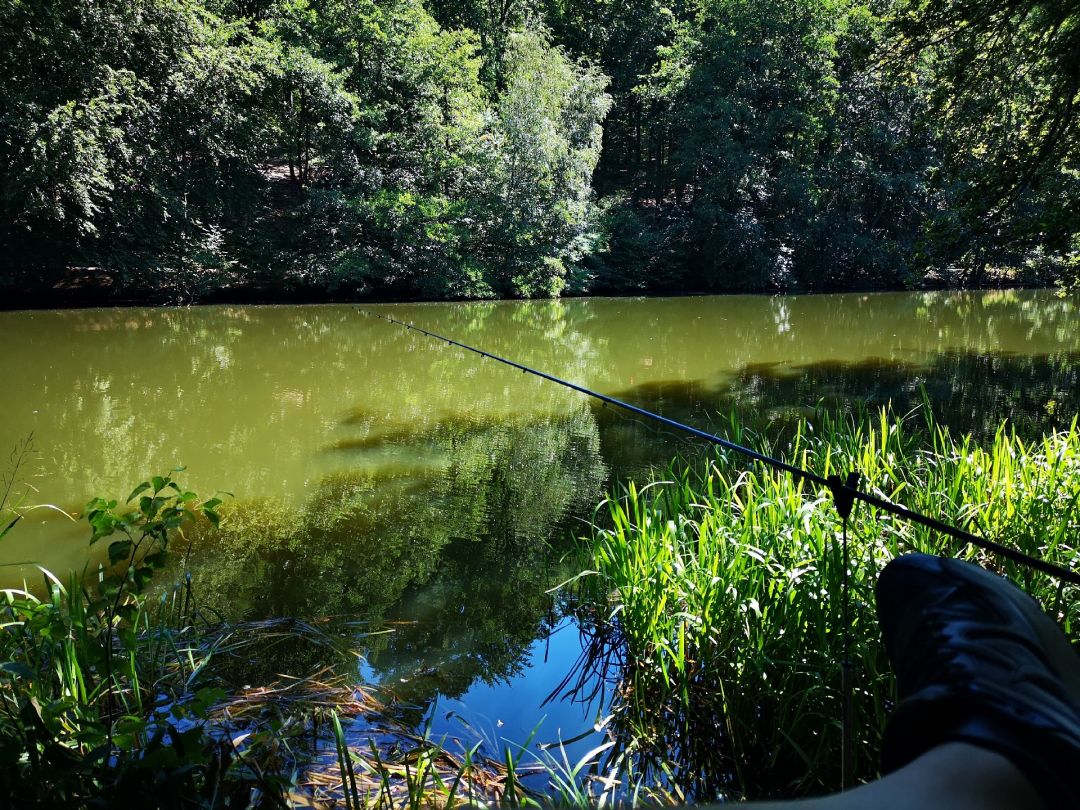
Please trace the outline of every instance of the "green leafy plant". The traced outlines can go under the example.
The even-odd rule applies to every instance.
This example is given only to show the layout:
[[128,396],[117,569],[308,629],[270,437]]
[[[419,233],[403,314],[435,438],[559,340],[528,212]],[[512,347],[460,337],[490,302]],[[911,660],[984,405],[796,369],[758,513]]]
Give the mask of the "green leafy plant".
[[107,540],[108,567],[101,567],[94,583],[73,576],[65,584],[45,569],[40,588],[5,589],[0,597],[0,798],[24,806],[81,805],[88,802],[139,802],[160,806],[222,806],[251,790],[255,779],[228,738],[208,727],[209,710],[225,695],[220,689],[199,685],[198,678],[210,653],[193,644],[187,631],[191,613],[176,609],[182,587],[164,591],[157,601],[148,598],[148,586],[166,561],[170,542],[192,520],[218,521],[219,497],[203,501],[180,487],[171,475],[154,477],[135,488],[122,509],[116,500],[93,499],[85,509],[94,544]]
[[[637,755],[653,782],[667,779],[666,768],[689,795],[762,798],[827,791],[837,788],[845,658],[854,663],[852,760],[856,779],[875,776],[881,735],[894,693],[892,673],[878,639],[873,590],[879,569],[896,555],[913,550],[970,557],[1005,573],[1038,598],[1069,634],[1075,635],[1080,604],[1077,589],[1039,573],[948,542],[927,529],[884,516],[857,504],[848,527],[851,604],[844,624],[842,523],[829,493],[722,452],[706,463],[677,461],[663,478],[617,491],[601,507],[595,531],[581,544],[590,569],[579,577],[584,620],[596,632],[595,657],[609,656],[618,669],[613,731],[620,744],[611,755]],[[1080,564],[1080,431],[1077,426],[1028,442],[1003,427],[985,446],[928,422],[925,426],[882,413],[850,422],[824,417],[800,421],[789,440],[771,448],[771,453],[823,475],[860,471],[863,488],[1073,570]]]

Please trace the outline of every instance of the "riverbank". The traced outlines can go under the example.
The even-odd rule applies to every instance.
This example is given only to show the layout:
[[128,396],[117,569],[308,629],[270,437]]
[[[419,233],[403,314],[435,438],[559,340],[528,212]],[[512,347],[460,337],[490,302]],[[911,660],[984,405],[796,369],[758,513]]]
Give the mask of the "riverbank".
[[[100,268],[69,268],[55,282],[41,283],[27,279],[15,284],[0,278],[0,311],[152,306],[157,307],[228,304],[239,305],[287,305],[353,303],[443,303],[453,301],[494,300],[486,297],[419,297],[406,291],[396,295],[385,291],[375,294],[358,289],[335,289],[281,280],[280,284],[247,284],[235,281],[221,287],[183,285],[151,287],[125,286],[116,274]],[[1046,279],[1026,274],[1014,268],[992,268],[974,279],[965,271],[926,274],[916,286],[850,286],[840,289],[797,290],[739,289],[724,290],[683,287],[676,290],[662,288],[593,286],[586,290],[566,291],[558,298],[566,299],[600,297],[697,297],[715,295],[780,294],[820,294],[964,290],[1047,289]],[[556,300],[538,296],[529,300]]]

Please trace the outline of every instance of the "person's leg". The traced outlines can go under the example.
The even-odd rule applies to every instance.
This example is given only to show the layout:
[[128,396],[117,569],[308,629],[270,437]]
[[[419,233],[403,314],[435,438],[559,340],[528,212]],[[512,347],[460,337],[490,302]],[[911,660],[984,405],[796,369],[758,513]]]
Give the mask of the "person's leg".
[[885,773],[895,772],[945,743],[965,743],[1005,758],[1036,790],[1048,808],[1075,806],[1074,780],[1080,771],[1080,658],[1058,626],[1044,613],[1036,601],[1007,580],[970,562],[913,553],[893,560],[880,574],[876,589],[877,611],[884,643],[897,678],[898,705],[886,723],[881,764]]
[[895,772],[842,793],[808,799],[777,802],[753,802],[743,805],[754,810],[1037,810],[1044,806],[1038,792],[1019,769],[1003,756],[967,743],[946,743],[932,749]]
[[877,584],[877,612],[887,652],[897,676],[899,702],[884,731],[883,778],[839,794],[790,802],[750,803],[755,810],[855,810],[862,807],[878,810],[968,809],[1021,810],[1075,806],[1074,781],[1080,773],[1080,659],[1058,627],[1042,611],[1036,602],[1009,582],[977,566],[958,560],[914,554],[897,558],[884,569]]

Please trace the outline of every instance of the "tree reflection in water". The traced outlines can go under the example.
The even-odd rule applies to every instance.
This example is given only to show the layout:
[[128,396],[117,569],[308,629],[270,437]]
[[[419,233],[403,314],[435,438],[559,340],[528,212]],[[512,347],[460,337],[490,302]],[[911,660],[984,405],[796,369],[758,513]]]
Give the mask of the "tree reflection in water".
[[[584,401],[571,415],[542,418],[449,418],[417,428],[339,440],[324,451],[348,460],[349,470],[326,476],[301,511],[272,500],[234,503],[219,532],[194,539],[193,566],[198,592],[207,605],[232,618],[341,616],[351,622],[343,633],[389,628],[391,633],[354,640],[366,659],[364,674],[392,686],[403,721],[417,725],[438,697],[460,697],[476,684],[507,682],[525,672],[529,648],[567,615],[565,605],[547,591],[576,570],[560,563],[566,541],[588,517],[610,479],[642,475],[651,467],[666,464],[674,453],[701,450],[671,431]],[[938,420],[956,430],[989,437],[1005,418],[1030,436],[1068,423],[1080,408],[1080,358],[1075,353],[1022,357],[949,352],[924,365],[883,360],[746,367],[719,386],[695,381],[640,385],[613,395],[692,424],[725,432],[727,414],[736,413],[742,423],[773,433],[817,408],[852,412],[888,404],[901,414],[927,401]],[[304,673],[325,662],[327,650],[282,637],[241,663],[251,683],[281,672]],[[556,695],[582,697],[573,680],[596,687],[600,670],[617,678],[618,667],[587,653],[557,690],[559,675],[544,673]],[[613,653],[610,641],[585,634],[585,649]],[[372,418],[356,412],[345,421],[370,426]]]
[[[589,511],[601,495],[608,471],[601,457],[598,425],[584,404],[569,416],[519,422],[447,420],[430,429],[328,448],[327,452],[356,455],[356,469],[327,476],[299,514],[273,501],[245,501],[232,504],[219,530],[194,537],[191,564],[196,590],[206,607],[232,619],[342,616],[366,629],[391,628],[393,632],[362,641],[367,664],[382,682],[393,682],[401,700],[422,707],[437,694],[459,696],[477,679],[489,682],[510,677],[521,670],[524,650],[556,622],[560,613],[548,591],[561,580],[558,548],[571,534],[570,521]],[[266,674],[303,672],[315,664],[319,654],[301,641],[283,640],[244,661],[253,683]],[[412,464],[387,465],[385,456],[403,449]],[[382,457],[378,466],[364,463],[372,453]]]

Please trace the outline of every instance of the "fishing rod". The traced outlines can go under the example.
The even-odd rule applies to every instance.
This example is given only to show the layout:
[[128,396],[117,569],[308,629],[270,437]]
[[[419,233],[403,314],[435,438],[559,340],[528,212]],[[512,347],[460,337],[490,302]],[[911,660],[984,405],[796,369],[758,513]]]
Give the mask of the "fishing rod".
[[1080,573],[1041,559],[959,528],[858,488],[859,474],[853,471],[843,478],[837,475],[825,477],[710,433],[553,375],[380,313],[359,309],[359,312],[460,348],[578,392],[613,406],[668,426],[815,485],[829,489],[833,497],[837,510],[846,523],[855,502],[860,501],[910,522],[915,523],[1074,585],[1080,585]]

